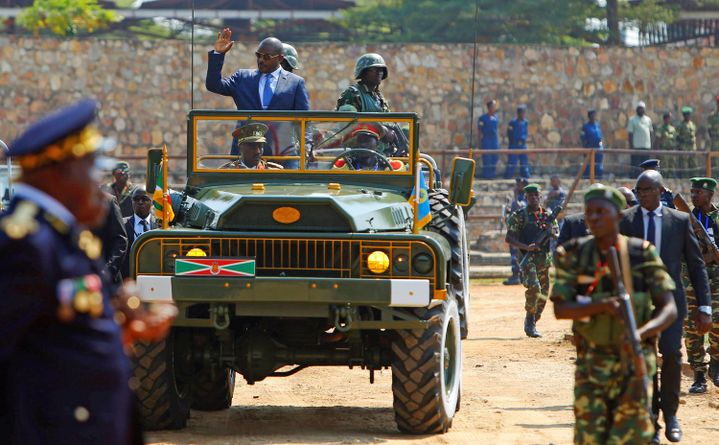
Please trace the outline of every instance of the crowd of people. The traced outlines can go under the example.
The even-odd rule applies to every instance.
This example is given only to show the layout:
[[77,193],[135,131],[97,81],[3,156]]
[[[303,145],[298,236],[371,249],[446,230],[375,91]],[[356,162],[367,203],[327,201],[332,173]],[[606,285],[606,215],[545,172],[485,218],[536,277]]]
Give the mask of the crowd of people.
[[[574,342],[577,348],[577,369],[575,387],[575,443],[660,443],[660,412],[663,418],[666,438],[672,442],[680,441],[683,434],[678,417],[683,337],[694,379],[688,393],[702,394],[707,392],[707,377],[719,388],[719,279],[715,237],[719,212],[712,200],[718,182],[712,178],[698,177],[689,180],[693,209],[689,214],[675,209],[675,201],[683,202],[681,195],[675,195],[664,186],[658,159],[644,161],[634,189],[616,188],[598,183],[591,186],[584,196],[585,212],[568,216],[557,223],[556,212],[567,194],[554,176],[543,206],[540,187],[517,177],[512,206],[514,210],[508,217],[506,241],[512,250],[513,276],[503,284],[523,284],[526,289],[524,332],[529,337],[541,337],[536,324],[542,315],[547,299],[553,300],[556,318],[573,319]],[[626,352],[625,326],[619,320],[617,289],[608,264],[610,247],[617,251],[623,283],[630,293],[647,371],[654,381],[650,388],[644,388],[632,372],[632,363]],[[540,234],[546,231],[555,242],[539,243]],[[553,264],[556,274],[551,292],[549,270]],[[662,361],[657,371],[656,346]],[[649,402],[651,410],[642,408]]]
[[[646,154],[638,153],[631,155],[631,167],[637,167],[651,156],[651,150],[678,150],[686,152],[696,152],[698,147],[697,142],[697,129],[693,119],[693,108],[688,106],[681,107],[682,120],[674,126],[671,111],[664,112],[661,125],[655,125],[652,120],[646,113],[646,105],[642,100],[636,104],[635,113],[629,120],[626,128],[628,135],[628,148],[647,152]],[[602,131],[597,110],[590,108],[587,112],[587,120],[578,132],[578,137],[581,147],[595,149],[595,178],[602,180],[604,173],[604,145]],[[497,112],[499,108],[495,99],[486,102],[486,112],[480,116],[477,122],[480,148],[484,150],[497,150],[501,148],[500,121]],[[507,149],[527,149],[528,130],[527,107],[523,104],[517,107],[516,117],[510,120],[506,129]],[[532,173],[527,154],[508,154],[503,178],[508,179],[514,178],[519,163],[519,177],[529,178]],[[713,151],[719,151],[719,94],[715,98],[718,107],[706,117],[707,135],[706,147]],[[695,156],[675,156],[662,158],[673,171],[691,171],[696,169],[698,165]],[[484,153],[482,157],[482,167],[480,177],[484,179],[496,179],[499,155]],[[589,178],[589,166],[587,166],[584,176]]]

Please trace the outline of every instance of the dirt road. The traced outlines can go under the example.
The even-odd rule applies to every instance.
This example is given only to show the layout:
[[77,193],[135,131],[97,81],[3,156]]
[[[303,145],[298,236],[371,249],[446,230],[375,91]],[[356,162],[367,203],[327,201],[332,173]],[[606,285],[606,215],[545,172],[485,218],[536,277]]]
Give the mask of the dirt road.
[[[193,411],[188,427],[181,431],[159,432],[148,435],[148,442],[156,444],[210,445],[241,444],[363,444],[390,443],[394,445],[417,444],[489,444],[493,445],[530,444],[571,444],[572,438],[573,347],[563,338],[569,331],[570,323],[557,321],[549,312],[539,324],[543,339],[527,339],[522,332],[523,289],[517,286],[483,285],[474,283],[470,338],[464,342],[464,385],[461,408],[449,433],[435,436],[405,436],[398,433],[393,420],[390,371],[378,374],[374,385],[370,385],[367,373],[360,370],[311,368],[289,378],[268,379],[251,387],[238,379],[232,409],[213,413]],[[712,386],[709,394],[701,396],[687,395],[686,391],[691,382],[685,369],[682,400],[679,415],[684,427],[686,444],[714,443],[719,435],[719,391]]]

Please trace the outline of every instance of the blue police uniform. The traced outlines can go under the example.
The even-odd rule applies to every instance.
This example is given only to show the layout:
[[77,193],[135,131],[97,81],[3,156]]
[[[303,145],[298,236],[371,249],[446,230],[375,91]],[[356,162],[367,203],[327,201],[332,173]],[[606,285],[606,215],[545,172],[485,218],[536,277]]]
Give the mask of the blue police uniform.
[[[123,350],[121,330],[115,321],[107,284],[103,280],[102,248],[98,239],[78,225],[73,215],[58,201],[36,188],[20,183],[8,209],[0,215],[0,366],[0,433],[3,443],[28,445],[69,444],[128,445],[134,438],[132,431],[133,395],[128,385],[131,374],[130,363]],[[65,136],[82,130],[95,116],[94,102],[83,102],[57,112],[33,125],[11,146],[10,155],[19,159],[24,172],[23,157],[32,157]]]
[[[498,132],[499,122],[498,116],[485,113],[479,117],[477,125],[482,134],[481,145],[481,149],[499,149],[500,145]],[[496,176],[496,165],[498,161],[498,155],[492,154],[484,154],[482,157],[482,179],[494,179]]]
[[[601,127],[599,123],[590,120],[583,125],[581,132],[581,141],[584,148],[593,148],[598,150],[595,153],[595,177],[598,179],[602,179],[603,175],[603,147]],[[589,165],[585,170],[584,177],[589,178]]]
[[[528,120],[515,118],[509,122],[507,132],[508,144],[510,149],[527,149],[528,127]],[[528,178],[530,174],[528,163],[528,156],[525,154],[518,155],[509,154],[507,165],[504,175],[505,179],[513,178],[518,159],[519,160],[521,177]]]

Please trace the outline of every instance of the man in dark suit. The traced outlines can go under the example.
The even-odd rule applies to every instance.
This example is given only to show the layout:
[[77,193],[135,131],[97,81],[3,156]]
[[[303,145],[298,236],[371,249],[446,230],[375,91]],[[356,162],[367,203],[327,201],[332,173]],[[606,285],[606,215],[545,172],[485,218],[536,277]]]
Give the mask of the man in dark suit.
[[309,110],[309,99],[303,78],[283,70],[280,63],[284,60],[282,43],[278,39],[270,37],[262,41],[255,52],[257,63],[257,69],[240,69],[230,76],[223,78],[221,74],[225,54],[231,49],[234,43],[231,39],[231,32],[229,28],[225,28],[218,36],[214,49],[209,52],[208,66],[206,80],[206,87],[209,91],[226,96],[232,97],[238,110]]
[[[676,416],[678,408],[681,379],[681,346],[683,321],[687,314],[687,303],[681,279],[681,262],[687,262],[690,280],[696,292],[697,302],[700,308],[695,319],[699,332],[707,332],[711,326],[711,305],[707,273],[697,239],[690,225],[689,215],[663,206],[660,199],[663,188],[661,175],[657,171],[647,170],[637,178],[636,189],[639,205],[625,210],[620,229],[622,234],[645,239],[655,245],[669,273],[676,285],[674,296],[679,316],[673,324],[661,334],[659,342],[659,351],[662,355],[661,384],[655,375],[653,409],[657,419],[660,407],[665,421],[667,439],[672,442],[681,441],[682,429]],[[652,443],[659,443],[659,424]]]
[[109,279],[113,284],[117,284],[121,283],[121,268],[126,256],[128,248],[127,235],[122,216],[121,209],[116,200],[112,195],[106,193],[106,197],[108,202],[109,210],[104,222],[101,226],[92,231],[99,238],[102,243],[106,270]]
[[585,236],[589,234],[588,229],[585,223],[584,215],[583,213],[579,213],[566,216],[563,221],[557,241],[557,245],[561,245],[572,239]]
[[157,222],[155,216],[151,213],[152,205],[152,200],[143,187],[138,187],[133,194],[132,199],[134,215],[123,219],[124,223],[124,227],[127,234],[128,242],[127,255],[125,255],[121,270],[122,278],[125,279],[129,277],[130,249],[136,238],[145,232],[156,228]]

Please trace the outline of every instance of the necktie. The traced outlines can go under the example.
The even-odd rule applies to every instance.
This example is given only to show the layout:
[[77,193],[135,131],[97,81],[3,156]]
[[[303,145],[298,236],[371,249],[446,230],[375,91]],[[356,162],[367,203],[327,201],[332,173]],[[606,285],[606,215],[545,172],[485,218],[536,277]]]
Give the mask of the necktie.
[[148,230],[148,226],[147,221],[143,219],[143,220],[140,221],[141,227],[142,227],[141,232],[142,233],[146,232]]
[[655,237],[655,227],[654,216],[655,216],[654,212],[650,212],[646,215],[648,216],[648,220],[647,233],[646,240],[650,242],[651,244],[655,245],[656,242]]
[[271,81],[272,77],[271,74],[265,74],[265,82],[263,92],[263,109],[267,109],[271,101],[273,96],[273,92],[271,86]]

